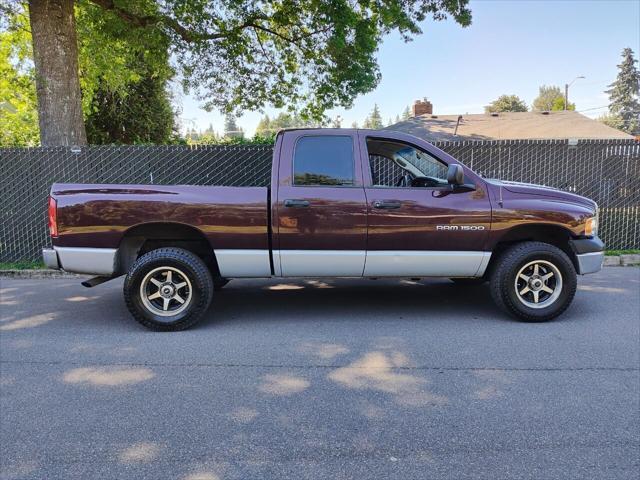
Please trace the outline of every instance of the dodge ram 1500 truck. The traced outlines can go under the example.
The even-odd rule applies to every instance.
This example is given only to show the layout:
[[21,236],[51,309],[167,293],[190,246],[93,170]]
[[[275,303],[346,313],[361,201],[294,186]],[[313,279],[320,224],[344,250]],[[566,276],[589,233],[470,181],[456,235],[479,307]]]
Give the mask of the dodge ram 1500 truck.
[[184,329],[198,321],[209,307],[214,293],[230,279],[244,277],[447,277],[460,284],[489,282],[489,290],[498,306],[524,321],[548,321],[568,308],[576,292],[577,276],[601,270],[604,246],[597,236],[597,205],[592,200],[553,188],[483,178],[424,140],[399,132],[347,129],[295,129],[281,131],[275,139],[270,186],[233,187],[229,186],[66,184],[53,184],[49,200],[49,224],[53,248],[43,249],[44,262],[51,268],[97,276],[83,283],[88,287],[125,274],[124,297],[129,310],[137,321],[149,328],[168,331]]

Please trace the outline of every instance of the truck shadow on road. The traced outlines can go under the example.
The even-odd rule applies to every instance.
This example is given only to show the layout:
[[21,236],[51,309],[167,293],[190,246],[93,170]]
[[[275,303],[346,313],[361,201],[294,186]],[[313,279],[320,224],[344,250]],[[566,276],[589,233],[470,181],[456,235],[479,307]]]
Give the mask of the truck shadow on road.
[[214,301],[208,315],[201,324],[202,329],[222,324],[256,322],[301,322],[358,320],[367,321],[390,321],[407,319],[430,320],[450,318],[472,320],[482,317],[499,321],[508,320],[493,304],[486,285],[461,287],[446,280],[429,280],[417,281],[390,279],[376,281],[359,279],[283,279],[258,281],[248,280],[235,280],[214,295]]

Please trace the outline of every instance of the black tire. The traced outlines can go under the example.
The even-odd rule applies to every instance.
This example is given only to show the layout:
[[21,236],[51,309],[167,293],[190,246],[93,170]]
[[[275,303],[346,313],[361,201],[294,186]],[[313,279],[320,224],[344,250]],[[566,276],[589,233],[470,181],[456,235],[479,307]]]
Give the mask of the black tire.
[[483,277],[478,277],[480,278],[450,278],[451,281],[457,285],[466,286],[474,286],[483,284],[488,280]]
[[[179,331],[190,327],[200,320],[211,303],[213,292],[213,283],[209,270],[203,260],[188,250],[177,248],[160,248],[144,254],[134,264],[127,275],[124,284],[124,296],[127,307],[135,319],[147,328],[158,331]],[[161,284],[170,289],[169,293],[178,294],[169,299],[168,305],[174,304],[171,308],[164,307],[164,297],[157,297],[151,302],[150,297],[160,293],[161,288],[157,283],[164,275],[164,279],[177,278],[176,283],[166,282]],[[142,290],[148,292],[157,287],[158,291],[143,299]],[[172,272],[171,277],[167,277],[168,270]],[[163,306],[167,313],[162,313]],[[142,281],[146,283],[141,289]],[[162,301],[162,305],[155,305]],[[183,300],[182,304],[177,300]],[[176,313],[172,314],[172,308]]]
[[[543,322],[555,318],[567,309],[574,297],[577,285],[576,271],[572,262],[564,252],[555,246],[540,242],[524,242],[515,245],[503,252],[492,269],[490,281],[490,290],[495,303],[506,312],[526,322]],[[540,289],[538,280],[542,282],[552,293]],[[538,275],[527,273],[533,272],[538,264]],[[547,280],[542,279],[550,273],[554,274]],[[540,306],[531,308],[537,301]],[[518,275],[523,268],[522,276]],[[533,290],[538,290],[537,296]],[[530,280],[525,282],[524,277]]]

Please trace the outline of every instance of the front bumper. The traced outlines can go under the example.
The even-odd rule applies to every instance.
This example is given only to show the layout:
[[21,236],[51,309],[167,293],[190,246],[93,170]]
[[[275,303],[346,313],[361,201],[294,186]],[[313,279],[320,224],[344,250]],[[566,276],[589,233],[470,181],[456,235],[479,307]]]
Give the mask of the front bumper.
[[60,265],[57,253],[54,249],[50,248],[42,248],[42,254],[44,263],[47,268],[51,269],[60,270]]
[[604,243],[596,236],[591,238],[581,239],[573,239],[569,242],[575,254],[577,263],[578,274],[582,275],[601,271],[604,260]]
[[581,275],[597,272],[601,270],[604,260],[604,252],[594,252],[590,253],[582,254],[576,256],[578,264],[578,273]]

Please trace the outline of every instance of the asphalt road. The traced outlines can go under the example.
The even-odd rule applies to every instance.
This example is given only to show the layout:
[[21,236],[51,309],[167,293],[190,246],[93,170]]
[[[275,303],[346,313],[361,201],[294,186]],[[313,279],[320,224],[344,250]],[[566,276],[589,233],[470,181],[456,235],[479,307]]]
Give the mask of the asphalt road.
[[539,479],[638,479],[640,448],[640,268],[609,268],[581,279],[574,304],[559,320],[545,324],[525,324],[510,320],[494,308],[485,287],[459,287],[447,281],[234,281],[217,294],[208,318],[193,330],[177,333],[149,333],[130,318],[121,298],[121,279],[87,290],[75,280],[1,280],[0,364],[0,479],[303,479],[307,478],[354,479],[526,478]]

